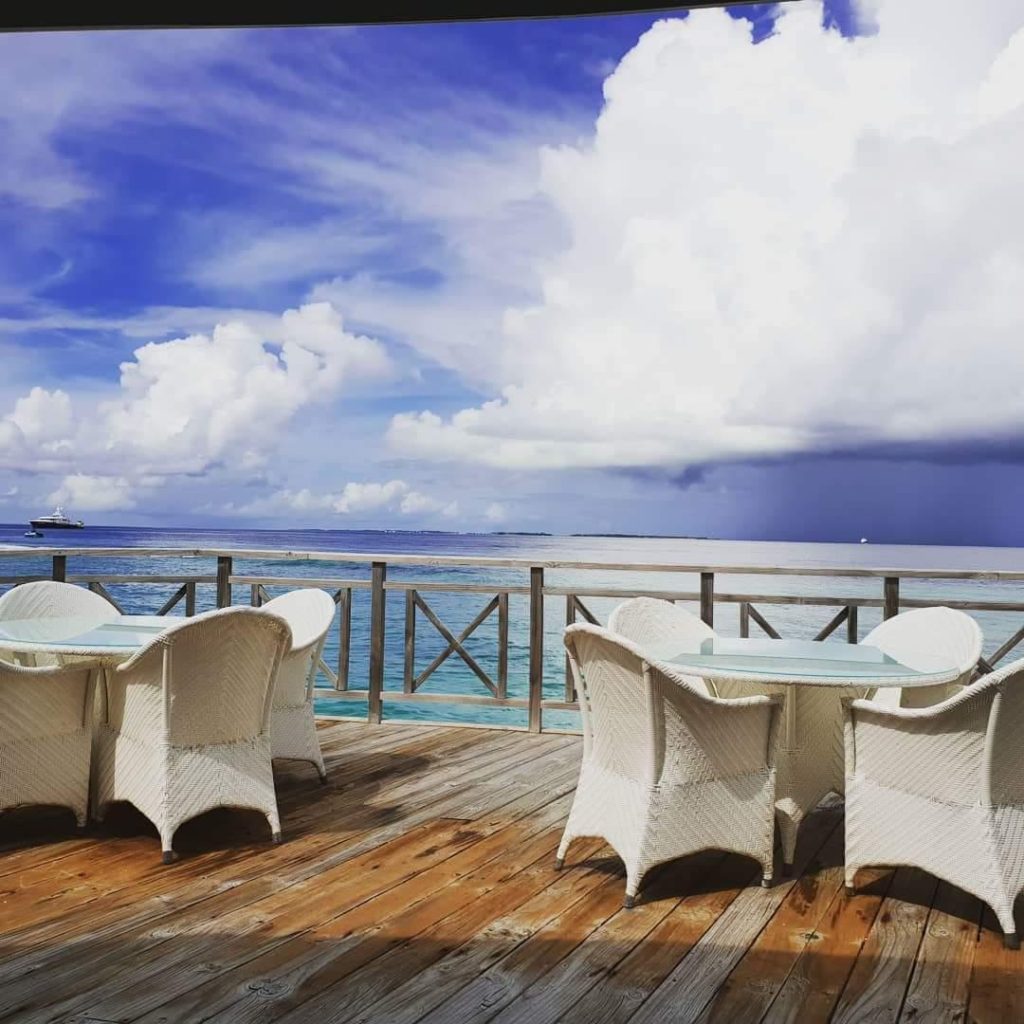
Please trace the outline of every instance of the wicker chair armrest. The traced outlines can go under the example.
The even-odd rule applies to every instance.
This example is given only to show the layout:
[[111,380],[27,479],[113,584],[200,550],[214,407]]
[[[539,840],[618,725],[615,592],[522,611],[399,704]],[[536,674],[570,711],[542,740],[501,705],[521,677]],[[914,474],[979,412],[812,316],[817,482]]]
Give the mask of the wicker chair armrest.
[[116,670],[107,673],[107,698],[106,705],[107,723],[116,731],[139,740],[152,740],[155,735],[161,735],[163,731],[163,682],[160,662],[154,663],[139,662],[133,666],[131,662],[125,663]]
[[720,707],[738,709],[765,706],[783,707],[786,698],[781,694],[771,694],[769,695],[756,695],[733,698],[712,698]]
[[92,711],[92,672],[88,665],[29,667],[4,666],[0,674],[0,742],[37,737],[49,737],[75,732],[88,724]]
[[898,721],[907,722],[938,719],[950,714],[955,715],[958,709],[974,701],[986,699],[984,691],[975,686],[966,686],[945,700],[935,704],[921,707],[904,707],[884,704],[875,699],[865,698],[844,698],[843,703],[845,708],[854,712],[863,712]]
[[663,672],[664,685],[662,689],[671,714],[678,715],[681,729],[705,754],[714,765],[714,774],[720,778],[734,777],[764,770],[775,765],[782,715],[783,698],[779,695],[759,695],[730,699],[723,699],[707,695]]
[[935,706],[919,708],[889,707],[870,700],[843,700],[846,775],[848,784],[854,777],[867,779],[886,788],[914,794],[949,803],[970,804],[977,801],[982,791],[987,726],[994,693],[970,688]]
[[162,671],[163,653],[166,645],[161,637],[150,641],[126,660],[121,662],[111,674],[124,678],[129,676],[142,675],[155,675],[159,678]]
[[782,733],[783,710],[786,698],[780,693],[770,695],[758,695],[736,698],[715,698],[719,709],[728,718],[742,714],[750,714],[753,709],[767,709],[767,727],[764,737],[764,761],[767,767],[772,768],[777,765],[777,751]]
[[692,670],[683,671],[677,667],[668,663],[655,661],[649,663],[653,669],[676,685],[684,689],[687,694],[700,701],[720,707],[729,707],[738,709],[772,704],[781,706],[784,702],[783,695],[754,695],[732,698],[723,698],[698,690],[689,682],[687,677],[695,675]]

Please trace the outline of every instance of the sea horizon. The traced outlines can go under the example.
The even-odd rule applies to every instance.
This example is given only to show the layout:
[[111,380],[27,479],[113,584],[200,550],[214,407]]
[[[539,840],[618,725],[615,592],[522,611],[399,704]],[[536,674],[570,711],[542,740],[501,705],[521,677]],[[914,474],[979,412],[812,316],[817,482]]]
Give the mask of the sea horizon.
[[[580,540],[698,542],[703,544],[835,548],[862,550],[893,549],[1019,552],[1024,556],[1024,546],[1011,544],[940,544],[920,542],[874,541],[870,539],[830,540],[808,539],[804,540],[727,537],[679,533],[573,532],[510,530],[457,530],[390,528],[350,528],[311,526],[270,527],[260,526],[202,526],[89,524],[81,528],[44,530],[38,538],[24,536],[28,524],[19,522],[0,523],[0,542],[28,549],[62,546],[87,547],[85,541],[97,532],[122,534],[147,533],[175,537],[211,534],[289,536],[314,534],[332,536],[359,537],[364,536],[446,538],[540,538],[546,540]],[[935,564],[934,568],[955,568]]]

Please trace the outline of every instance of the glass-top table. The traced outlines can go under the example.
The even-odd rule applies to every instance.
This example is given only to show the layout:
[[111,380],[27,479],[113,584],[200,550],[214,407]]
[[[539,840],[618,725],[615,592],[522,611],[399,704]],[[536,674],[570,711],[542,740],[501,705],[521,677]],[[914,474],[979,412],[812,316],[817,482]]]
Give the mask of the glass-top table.
[[718,696],[727,698],[764,694],[782,694],[785,707],[776,754],[776,806],[785,863],[792,864],[799,824],[830,790],[842,794],[845,788],[845,764],[842,699],[869,696],[876,688],[941,687],[958,679],[963,669],[943,663],[941,656],[927,650],[915,652],[913,660],[926,671],[916,670],[867,644],[854,645],[837,642],[715,637],[689,642],[677,639],[643,645],[644,653],[652,663],[667,663],[685,675],[701,677]]
[[645,649],[653,659],[691,670],[696,675],[713,680],[724,678],[768,681],[777,685],[851,686],[934,686],[950,682],[960,674],[955,666],[932,666],[927,672],[911,668],[871,645],[819,641],[714,637],[689,644],[673,641],[648,644]]
[[70,656],[125,660],[169,627],[184,620],[179,616],[135,615],[120,615],[107,622],[97,624],[95,618],[77,616],[0,621],[0,647],[17,653],[30,655],[44,652]]

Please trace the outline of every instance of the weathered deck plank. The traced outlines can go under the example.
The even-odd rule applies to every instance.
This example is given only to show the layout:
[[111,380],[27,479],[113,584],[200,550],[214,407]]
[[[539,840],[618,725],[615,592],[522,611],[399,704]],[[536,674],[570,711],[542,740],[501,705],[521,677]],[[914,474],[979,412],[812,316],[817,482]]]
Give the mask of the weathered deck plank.
[[985,909],[982,918],[982,926],[975,952],[969,988],[967,1022],[971,1024],[1007,1024],[1007,1022],[1024,1020],[1024,966],[1020,959],[1020,951],[1006,950],[993,913]]
[[862,948],[833,1017],[834,1024],[881,1024],[898,1021],[937,887],[937,879],[915,869],[899,868],[877,913],[877,919]]
[[[67,976],[63,966],[37,971],[16,983],[6,984],[0,997],[0,1011],[16,1001],[24,1014],[31,1008],[40,1020],[58,1019],[75,1005],[65,1000],[43,1014],[41,1006],[51,1007],[55,988],[65,976],[69,982],[76,978],[110,988],[122,983],[125,957],[117,954],[126,949],[131,962],[131,975],[139,979],[159,975],[174,995],[177,975],[169,970],[180,962],[198,963],[198,974],[209,973],[233,956],[243,956],[254,939],[245,938],[300,901],[315,917],[324,914],[331,905],[321,906],[320,901],[337,875],[342,875],[339,890],[344,900],[357,901],[363,896],[359,884],[352,881],[351,858],[345,855],[356,847],[320,853],[319,870],[311,873],[309,862],[299,861],[293,871],[281,870],[248,879],[175,914],[165,914],[156,930],[149,919],[137,930],[120,934],[111,948],[103,943],[71,962]],[[465,831],[462,821],[447,819],[435,823],[410,849],[379,861],[374,879],[410,872],[407,862],[427,855],[437,859],[447,853],[446,844]],[[202,955],[209,943],[202,935],[212,927],[215,935],[228,934],[229,942],[220,941],[212,963]],[[489,764],[482,757],[477,763],[484,779],[471,791],[477,794],[488,791],[487,772],[506,762],[503,758]],[[501,775],[491,788],[499,802],[506,802],[514,793]],[[392,833],[396,826],[392,822],[387,829],[376,829],[377,835]],[[543,764],[551,752],[539,758],[536,749],[532,757]],[[462,789],[452,800],[465,800]],[[518,757],[530,752],[514,748]],[[409,825],[415,825],[415,814],[409,816]],[[431,862],[420,860],[425,868]]]
[[578,1002],[563,1016],[565,1021],[578,1024],[622,1024],[630,1019],[640,1005],[674,968],[751,879],[753,872],[750,861],[743,857],[708,854],[682,861],[674,873],[679,885],[678,892],[685,894],[642,942],[623,958],[613,970],[598,978]]
[[824,842],[839,826],[839,817],[835,810],[827,810],[810,817],[802,827],[794,865],[794,876],[766,890],[757,885],[748,885],[729,905],[673,971],[642,1005],[632,1019],[639,1024],[657,1024],[668,1019],[682,1023],[696,1021],[782,904],[807,868],[816,864],[815,857]]
[[820,949],[836,932],[837,899],[841,897],[843,882],[842,856],[843,832],[837,828],[829,837],[821,852],[822,869],[805,873],[794,886],[779,909],[706,1007],[700,1018],[701,1024],[728,1024],[744,1014],[758,1018],[769,1013],[768,1019],[787,1019],[789,1006],[797,1006],[802,1014],[808,1010],[806,994],[821,987],[823,969],[831,962],[821,963]]
[[319,730],[331,777],[322,788],[306,765],[281,764],[276,774],[287,843],[269,846],[264,822],[242,813],[216,812],[182,828],[180,862],[164,868],[154,831],[134,811],[116,813],[85,837],[72,835],[68,817],[41,810],[0,817],[0,1022],[40,1024],[173,1024],[329,1021],[338,1024],[556,1024],[641,1024],[652,1022],[970,1021],[980,1024],[1024,1018],[1024,958],[1004,949],[993,921],[976,900],[922,873],[905,869],[862,871],[856,897],[842,892],[842,811],[823,808],[804,826],[796,876],[765,892],[753,861],[713,850],[663,866],[651,874],[633,911],[621,909],[624,881],[620,860],[598,840],[579,841],[562,873],[552,863],[578,771],[578,738],[403,725],[377,727],[345,723]]
[[[337,789],[326,787],[317,802],[321,820],[331,827],[316,831],[314,819],[306,820],[302,812],[289,816],[283,805],[281,810],[290,821],[289,844],[267,852],[265,838],[247,842],[248,833],[232,821],[235,848],[215,848],[175,865],[174,874],[162,869],[162,865],[144,855],[153,842],[140,838],[133,840],[139,872],[145,875],[145,884],[128,887],[108,886],[100,916],[89,903],[71,899],[72,913],[51,901],[40,926],[25,926],[11,914],[11,923],[18,926],[6,936],[23,949],[30,950],[34,941],[49,942],[65,933],[72,934],[83,920],[91,930],[79,940],[93,943],[103,937],[107,919],[116,931],[132,923],[150,921],[155,913],[219,893],[228,879],[231,885],[293,864],[300,869],[317,866],[316,857],[322,850],[363,834],[384,843],[391,826],[382,825],[382,814],[372,806],[373,791],[382,784],[375,779],[376,772],[386,773],[389,765],[383,760],[370,772],[357,763],[351,767],[367,785],[359,791],[357,804],[350,797],[353,781]],[[460,768],[474,774],[488,765],[488,757],[481,758],[478,742],[467,750],[461,746],[453,750],[441,736],[437,756],[444,758],[444,769],[431,769],[433,784],[450,796],[444,785]],[[5,983],[20,964],[8,958],[0,967],[0,984]],[[203,883],[194,893],[182,884],[184,878],[198,877]],[[429,761],[419,755],[417,746],[412,757],[422,775]],[[188,838],[198,830],[185,826],[179,835],[188,849]],[[386,793],[391,798],[400,795],[393,780]],[[125,906],[136,908],[135,917],[124,917]],[[501,751],[521,749],[508,744],[494,748]],[[399,834],[414,823],[410,820],[394,833]],[[147,825],[136,818],[136,824],[152,834]],[[84,858],[92,861],[96,852],[94,847]],[[429,738],[420,737],[416,743],[429,744]],[[465,744],[466,735],[452,738]],[[253,852],[268,854],[254,860]],[[35,900],[28,906],[38,913]],[[146,898],[152,905],[138,906]],[[36,964],[34,955],[28,956],[29,963]],[[421,789],[431,785],[424,778]]]
[[974,897],[944,882],[940,882],[928,921],[905,1002],[901,1019],[919,1024],[956,1024],[965,1020],[966,1016],[970,979],[977,947],[981,912],[980,902]]

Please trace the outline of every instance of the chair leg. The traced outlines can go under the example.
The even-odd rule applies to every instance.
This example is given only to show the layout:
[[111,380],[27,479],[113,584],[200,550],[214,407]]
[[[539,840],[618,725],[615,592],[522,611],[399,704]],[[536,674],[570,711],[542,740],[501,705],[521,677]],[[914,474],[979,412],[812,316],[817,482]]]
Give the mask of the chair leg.
[[790,877],[792,873],[792,867],[795,857],[799,828],[804,815],[793,812],[785,814],[777,810],[776,815],[782,855],[783,867],[782,872],[785,877]]
[[568,850],[573,838],[565,831],[560,842],[556,855],[555,866],[555,870],[559,871],[563,868]]
[[1016,923],[1013,910],[1013,898],[1007,898],[1003,906],[993,908],[996,912],[999,925],[1003,933],[1005,948],[1015,950],[1020,948],[1020,937],[1016,929]]
[[856,893],[855,882],[855,877],[858,869],[856,866],[846,865],[844,872],[844,892],[847,897],[852,897]]
[[161,829],[162,862],[166,865],[173,863],[177,858],[176,854],[173,850],[173,838],[175,829]]
[[626,890],[623,905],[624,909],[629,909],[635,906],[638,893],[643,877],[643,873],[627,866],[626,875]]
[[271,829],[272,837],[272,842],[276,845],[283,843],[282,830],[279,813],[275,803],[273,806],[265,812],[266,819]]
[[327,775],[325,766],[322,755],[319,751],[318,747],[315,746],[313,756],[309,758],[310,762],[314,766],[318,774],[319,780],[322,785],[327,784]]

